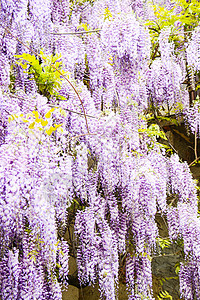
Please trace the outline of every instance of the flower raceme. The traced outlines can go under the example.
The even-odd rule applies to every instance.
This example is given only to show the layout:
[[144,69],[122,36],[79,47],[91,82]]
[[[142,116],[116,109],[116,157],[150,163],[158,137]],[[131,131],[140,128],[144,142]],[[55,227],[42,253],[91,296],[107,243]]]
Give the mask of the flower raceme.
[[[77,259],[79,285],[99,284],[101,299],[116,300],[120,277],[119,270],[122,264],[126,269],[126,281],[129,299],[153,299],[151,264],[151,258],[156,249],[156,243],[159,233],[155,219],[158,213],[167,218],[170,241],[183,240],[184,259],[180,269],[180,292],[189,300],[195,292],[199,298],[199,238],[200,228],[197,216],[197,197],[195,185],[187,163],[182,163],[177,155],[168,155],[168,147],[158,142],[166,137],[159,123],[149,126],[147,119],[159,120],[165,113],[179,113],[183,108],[192,133],[199,132],[198,102],[189,108],[189,93],[182,85],[187,72],[187,65],[171,39],[171,28],[162,28],[154,44],[144,23],[149,14],[155,22],[158,15],[153,15],[152,7],[141,2],[103,0],[89,1],[32,1],[4,1],[0,7],[0,89],[0,255],[0,298],[13,299],[62,300],[62,286],[68,287],[68,260],[71,255]],[[193,43],[197,54],[199,45],[197,28],[187,47],[188,64],[198,73],[198,60],[195,65],[191,52]]]

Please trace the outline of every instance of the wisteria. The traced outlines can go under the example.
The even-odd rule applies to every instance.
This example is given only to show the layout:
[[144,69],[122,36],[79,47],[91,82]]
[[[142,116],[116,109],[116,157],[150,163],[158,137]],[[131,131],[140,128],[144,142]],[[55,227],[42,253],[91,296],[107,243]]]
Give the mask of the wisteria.
[[[194,156],[197,163],[200,116],[199,97],[190,103],[191,73],[193,88],[199,90],[199,27],[191,22],[189,32],[183,18],[179,21],[170,19],[171,25],[162,27],[154,5],[163,6],[169,11],[175,6],[178,15],[184,11],[179,3],[158,1],[88,0],[80,1],[2,0],[0,4],[0,208],[0,299],[62,300],[62,291],[68,288],[69,259],[72,255],[76,260],[78,273],[77,277],[80,287],[98,284],[101,298],[108,300],[118,299],[118,290],[121,278],[120,269],[122,264],[126,271],[124,276],[129,300],[154,299],[151,260],[158,251],[157,240],[160,236],[156,219],[159,214],[168,226],[169,240],[181,243],[182,251],[179,276],[180,280],[180,295],[187,300],[200,298],[200,271],[200,225],[198,215],[198,200],[196,183],[193,179],[188,163],[182,159],[165,134],[169,120],[186,124],[190,137],[194,139]],[[196,3],[195,14],[199,13]]]

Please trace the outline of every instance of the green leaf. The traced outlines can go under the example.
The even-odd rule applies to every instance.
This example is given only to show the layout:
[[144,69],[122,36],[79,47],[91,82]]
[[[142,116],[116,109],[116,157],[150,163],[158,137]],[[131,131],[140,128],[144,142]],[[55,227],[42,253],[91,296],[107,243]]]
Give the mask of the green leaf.
[[35,126],[35,122],[34,122],[29,125],[29,129],[33,129]]
[[171,295],[166,291],[161,291],[158,296],[158,299],[168,299],[173,300]]
[[156,239],[159,246],[163,249],[171,246],[171,240],[170,242],[169,238],[158,238]]
[[109,20],[113,17],[111,11],[107,8],[109,7],[105,8],[104,13],[104,22],[107,18]]
[[41,63],[39,59],[38,59],[33,55],[26,53],[21,54],[23,55],[17,55],[15,56],[17,59],[16,63],[22,67],[25,72],[27,72],[28,67],[30,66],[29,70],[28,71],[29,74],[33,74],[34,78],[35,81],[38,87],[39,92],[43,94],[44,96],[48,97],[53,96],[57,96],[58,92],[57,91],[61,88],[63,80],[62,76],[60,74],[55,68],[59,69],[62,73],[62,74],[66,74],[65,73],[62,69],[62,62],[57,60],[60,60],[61,56],[60,54],[50,55],[45,55],[43,51],[42,52],[41,50],[40,55],[44,61]]
[[87,23],[81,23],[78,27],[77,25],[77,29],[83,28],[85,31],[89,31],[91,29],[89,28]]

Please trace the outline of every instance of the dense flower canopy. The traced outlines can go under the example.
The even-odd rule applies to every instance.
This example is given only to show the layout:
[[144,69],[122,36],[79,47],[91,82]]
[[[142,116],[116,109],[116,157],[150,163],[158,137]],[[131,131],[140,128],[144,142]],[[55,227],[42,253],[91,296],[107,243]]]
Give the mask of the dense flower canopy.
[[[139,0],[88,0],[78,1],[60,0],[2,0],[0,6],[0,211],[0,298],[5,299],[62,300],[62,287],[68,284],[68,260],[72,252],[76,258],[80,285],[94,284],[98,281],[102,299],[116,300],[119,281],[119,266],[121,258],[125,256],[127,289],[130,299],[153,299],[151,264],[151,256],[156,250],[156,243],[159,233],[155,218],[157,213],[167,220],[170,240],[174,242],[178,239],[182,241],[184,254],[180,269],[180,292],[187,299],[200,298],[200,225],[198,217],[198,202],[196,190],[187,162],[182,162],[167,142],[158,143],[166,139],[163,129],[156,122],[160,116],[183,115],[191,133],[199,137],[200,111],[198,99],[191,103],[190,88],[194,86],[199,67],[200,34],[198,24],[192,22],[189,33],[183,18],[157,28],[158,16],[152,3]],[[174,8],[175,4],[168,1],[165,8],[181,14],[186,1]],[[76,240],[70,241],[66,239],[67,227],[73,223]],[[188,88],[183,82],[188,78]],[[157,6],[162,5],[161,1],[157,1]],[[156,123],[149,123],[150,118]]]

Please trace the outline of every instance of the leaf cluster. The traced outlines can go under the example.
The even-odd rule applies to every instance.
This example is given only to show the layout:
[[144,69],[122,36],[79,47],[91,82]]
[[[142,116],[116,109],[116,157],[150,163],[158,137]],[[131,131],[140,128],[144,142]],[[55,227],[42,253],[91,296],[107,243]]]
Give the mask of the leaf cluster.
[[141,133],[146,133],[148,137],[153,138],[151,139],[160,138],[166,140],[167,140],[166,136],[164,132],[165,131],[160,130],[160,128],[158,124],[152,124],[147,128],[139,128],[138,132]]
[[[158,38],[162,29],[166,27],[170,27],[171,29],[170,41],[174,42],[176,48],[177,48],[183,45],[185,41],[185,34],[189,35],[192,30],[199,25],[200,17],[200,2],[197,0],[189,0],[191,1],[183,0],[177,0],[172,3],[172,9],[167,9],[166,7],[159,5],[153,5],[154,13],[157,19],[152,21],[148,21],[146,24],[149,28],[150,33],[152,41],[152,53],[158,52],[158,48],[159,44],[158,42]],[[180,31],[181,27],[185,28],[184,29],[184,36]],[[156,57],[152,54],[153,59]]]
[[167,248],[171,246],[171,240],[170,242],[169,238],[157,238],[157,242],[158,244],[162,249]]
[[[198,26],[199,22],[200,14],[200,3],[196,0],[187,1],[185,0],[178,0],[176,1],[175,1],[172,8],[168,9],[162,6],[154,5],[154,11],[155,15],[157,18],[157,26],[161,29],[167,26],[175,26],[175,24],[179,22],[179,27],[183,26],[188,29],[191,29],[191,25],[194,29],[194,27]],[[181,12],[177,13],[178,9]]]
[[157,297],[158,300],[167,299],[168,299],[172,300],[172,296],[166,291],[161,291]]
[[39,55],[43,60],[41,63],[40,59],[33,55],[26,53],[21,54],[23,55],[14,55],[18,59],[17,64],[21,66],[27,74],[32,74],[36,83],[38,88],[38,92],[43,95],[50,99],[51,96],[58,97],[60,98],[58,91],[62,85],[62,78],[60,74],[57,70],[61,70],[63,74],[67,74],[62,69],[61,55],[57,54],[53,55],[45,55],[42,50]]
[[54,111],[59,112],[61,116],[65,116],[65,111],[61,108],[52,108],[45,114],[44,118],[40,115],[38,111],[32,111],[32,112],[25,115],[21,114],[20,115],[14,114],[9,116],[8,121],[9,123],[15,120],[17,120],[20,122],[27,123],[29,131],[30,130],[38,130],[45,133],[50,136],[51,134],[57,130],[58,132],[63,133],[63,131],[62,124],[51,124],[52,122],[52,114]]

